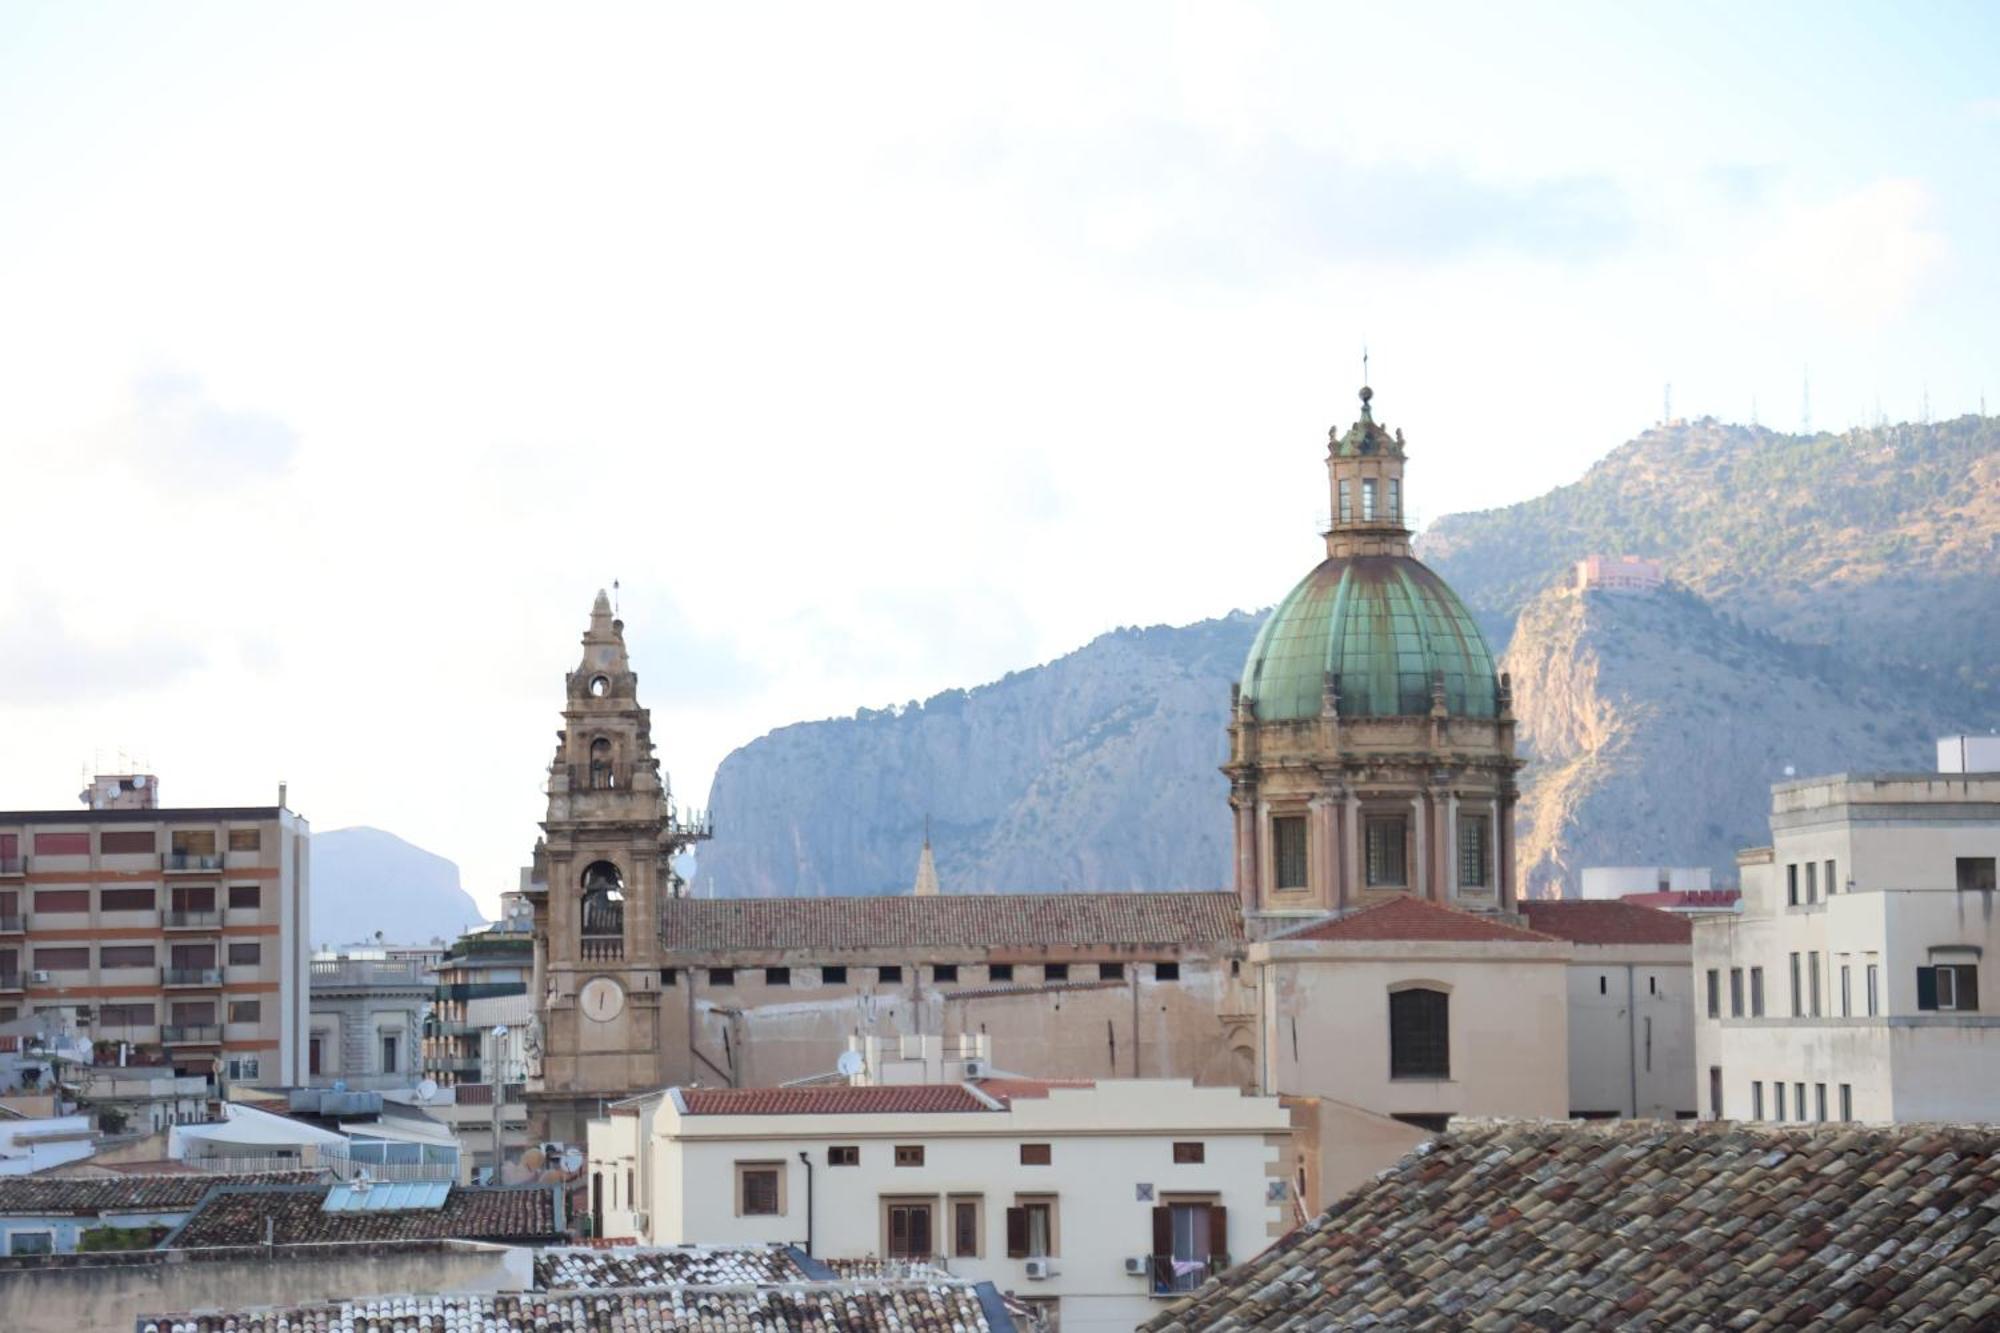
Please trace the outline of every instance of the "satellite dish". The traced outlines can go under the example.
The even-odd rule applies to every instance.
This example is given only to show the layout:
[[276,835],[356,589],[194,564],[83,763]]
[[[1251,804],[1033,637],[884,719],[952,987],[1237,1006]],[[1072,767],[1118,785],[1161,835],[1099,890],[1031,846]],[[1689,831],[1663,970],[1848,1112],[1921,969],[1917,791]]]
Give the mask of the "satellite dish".
[[508,1026],[504,1024],[500,1024],[495,1026],[492,1031],[495,1038],[503,1038],[508,1034],[509,1030]]
[[836,1062],[836,1071],[839,1075],[850,1078],[862,1073],[865,1067],[865,1062],[860,1052],[849,1049],[842,1052]]
[[415,1093],[418,1100],[424,1103],[429,1103],[436,1097],[439,1091],[439,1086],[434,1079],[425,1078],[416,1086]]
[[338,1093],[345,1093],[347,1090],[347,1085],[345,1079],[336,1079],[331,1086],[331,1091]]
[[143,789],[147,784],[147,778],[144,774],[133,776],[132,782],[135,789]]
[[574,1146],[565,1149],[560,1158],[560,1165],[565,1173],[574,1174],[580,1170],[585,1160],[583,1152]]

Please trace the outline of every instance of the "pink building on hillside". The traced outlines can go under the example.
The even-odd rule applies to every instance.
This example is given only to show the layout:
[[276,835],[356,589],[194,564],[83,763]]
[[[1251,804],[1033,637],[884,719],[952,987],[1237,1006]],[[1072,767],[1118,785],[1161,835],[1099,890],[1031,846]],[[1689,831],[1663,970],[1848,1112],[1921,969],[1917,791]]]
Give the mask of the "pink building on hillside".
[[1632,556],[1610,556],[1593,554],[1577,561],[1577,586],[1579,590],[1598,589],[1614,591],[1645,591],[1658,588],[1664,581],[1661,563],[1657,560]]

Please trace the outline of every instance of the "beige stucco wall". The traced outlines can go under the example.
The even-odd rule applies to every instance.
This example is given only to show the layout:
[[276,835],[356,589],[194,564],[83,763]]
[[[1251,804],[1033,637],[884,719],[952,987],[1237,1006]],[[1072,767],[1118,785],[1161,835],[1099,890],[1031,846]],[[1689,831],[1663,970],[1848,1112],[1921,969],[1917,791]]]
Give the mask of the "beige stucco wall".
[[1568,976],[1569,1109],[1573,1113],[1670,1118],[1699,1108],[1694,1041],[1694,985],[1690,946],[1577,945]]
[[[1326,1096],[1383,1115],[1567,1116],[1567,993],[1570,946],[1564,944],[1274,941],[1252,946],[1251,959],[1263,983],[1264,1051],[1263,1084],[1267,1091]],[[1391,1079],[1388,1000],[1391,989],[1414,983],[1441,987],[1450,994],[1450,1077],[1445,1079]]]

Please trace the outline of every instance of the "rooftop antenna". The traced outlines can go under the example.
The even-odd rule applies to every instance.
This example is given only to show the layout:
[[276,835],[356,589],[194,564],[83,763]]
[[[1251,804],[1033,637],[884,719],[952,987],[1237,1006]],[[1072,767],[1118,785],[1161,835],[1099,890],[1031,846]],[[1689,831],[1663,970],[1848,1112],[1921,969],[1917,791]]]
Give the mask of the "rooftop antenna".
[[612,586],[614,606],[614,618],[620,614],[619,607],[620,582],[615,577]]
[[1662,425],[1669,424],[1673,420],[1672,401],[1672,387],[1671,382],[1667,382],[1664,387],[1663,398],[1663,408]]
[[1365,338],[1362,349],[1363,377],[1363,382],[1365,386],[1369,383],[1369,354]]

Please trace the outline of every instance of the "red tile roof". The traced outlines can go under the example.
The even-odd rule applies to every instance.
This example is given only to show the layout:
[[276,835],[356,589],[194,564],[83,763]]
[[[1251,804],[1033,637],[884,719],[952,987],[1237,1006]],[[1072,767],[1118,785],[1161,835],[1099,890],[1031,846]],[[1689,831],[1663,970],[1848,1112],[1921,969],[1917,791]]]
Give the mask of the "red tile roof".
[[318,1179],[320,1173],[311,1171],[226,1175],[183,1171],[169,1174],[101,1177],[0,1177],[0,1215],[63,1215],[86,1216],[122,1212],[173,1212],[191,1210],[218,1185],[297,1184]]
[[1087,1079],[1055,1080],[1001,1077],[980,1080],[977,1084],[980,1091],[1008,1106],[1014,1100],[1047,1098],[1051,1089],[1064,1088],[1093,1088],[1096,1081]]
[[1490,916],[1452,908],[1409,896],[1400,896],[1280,937],[1286,940],[1343,941],[1404,941],[1549,943],[1553,937],[1506,923]]
[[457,1239],[520,1243],[556,1241],[563,1237],[555,1219],[554,1190],[538,1186],[495,1188],[451,1187],[442,1207],[376,1212],[324,1212],[329,1187],[231,1187],[220,1187],[162,1246],[178,1249],[261,1244],[268,1238],[277,1245],[408,1240]]
[[704,955],[736,951],[755,953],[795,950],[862,950],[934,947],[975,948],[1048,945],[1171,945],[1231,943],[1244,939],[1240,902],[1232,892],[1135,892],[1131,893],[975,894],[927,896],[727,899],[670,898],[662,904],[660,930],[668,952]]
[[948,1113],[989,1111],[994,1109],[960,1084],[860,1086],[838,1085],[763,1088],[685,1088],[678,1091],[690,1115],[807,1115]]
[[1692,944],[1692,924],[1685,917],[1620,900],[1579,900],[1575,901],[1530,901],[1522,903],[1522,911],[1536,931],[1589,945],[1644,944]]

